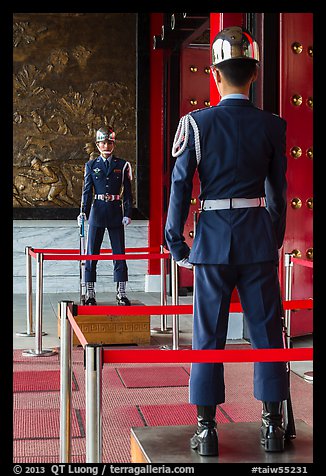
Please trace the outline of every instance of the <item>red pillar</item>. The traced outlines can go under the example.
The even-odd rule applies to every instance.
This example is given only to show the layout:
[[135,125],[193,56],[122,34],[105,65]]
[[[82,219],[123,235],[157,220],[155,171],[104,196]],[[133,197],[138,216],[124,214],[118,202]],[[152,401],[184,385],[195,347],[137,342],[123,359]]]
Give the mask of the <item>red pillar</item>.
[[[210,13],[210,65],[212,62],[211,47],[215,37],[221,29],[221,16],[224,14],[218,13]],[[212,74],[210,74],[210,105],[215,106],[219,102],[220,98],[214,79]]]
[[[153,50],[152,40],[154,35],[159,35],[161,32],[161,27],[163,23],[163,13],[152,13],[150,20],[150,118],[149,157],[150,177],[149,231],[148,240],[149,246],[160,246],[163,241],[163,139],[163,53],[163,49]],[[159,260],[149,260],[148,265],[148,275],[156,275],[160,274],[160,265]]]

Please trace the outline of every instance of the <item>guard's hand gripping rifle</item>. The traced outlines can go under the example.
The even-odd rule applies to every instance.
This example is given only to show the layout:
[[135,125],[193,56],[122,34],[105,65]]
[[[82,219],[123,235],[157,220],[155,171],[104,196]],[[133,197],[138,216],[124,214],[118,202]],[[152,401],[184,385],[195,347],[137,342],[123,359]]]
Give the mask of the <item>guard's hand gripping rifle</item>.
[[[85,222],[86,218],[81,206],[80,214],[78,217],[79,234],[80,240],[80,255],[86,255],[86,247],[85,226]],[[85,270],[86,260],[81,260],[80,263],[80,303],[84,306],[86,299],[86,289],[85,274]]]

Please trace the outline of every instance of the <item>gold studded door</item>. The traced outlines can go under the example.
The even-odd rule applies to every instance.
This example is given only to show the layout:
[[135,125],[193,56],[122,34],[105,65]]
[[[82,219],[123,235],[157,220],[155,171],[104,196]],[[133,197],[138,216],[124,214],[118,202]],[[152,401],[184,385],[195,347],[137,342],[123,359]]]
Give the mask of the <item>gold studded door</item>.
[[[200,47],[202,48],[185,48],[181,51],[180,58],[180,116],[184,115],[191,111],[210,106],[210,67],[210,52],[209,48]],[[198,216],[200,208],[200,204],[198,200],[198,196],[200,192],[200,185],[197,171],[194,177],[192,199],[188,218],[185,224],[184,233],[186,243],[187,243],[191,249],[193,243],[195,214]],[[184,268],[179,268],[179,287],[193,287],[193,272]],[[233,302],[239,302],[238,292],[235,289],[230,300]]]
[[[305,260],[313,261],[313,115],[313,21],[311,13],[281,13],[280,18],[280,114],[287,122],[287,149],[288,169],[287,173],[288,185],[287,197],[288,201],[287,224],[284,245],[284,253],[290,253]],[[312,268],[301,266],[294,262],[293,270],[292,299],[306,299],[312,297],[312,283],[313,275]],[[301,311],[292,312],[291,323],[291,336],[303,335],[312,332],[312,311]],[[282,278],[284,290],[284,272]]]
[[[209,106],[209,99],[210,95],[209,88],[210,87],[209,76],[210,53],[209,48],[182,48],[180,56],[180,117],[191,111]],[[200,191],[198,174],[196,172],[193,183],[193,197],[187,221],[184,230],[184,234],[186,242],[191,248],[193,243],[194,229],[194,213],[198,214],[200,207],[198,196]],[[179,268],[179,287],[193,287],[193,272],[184,268]]]

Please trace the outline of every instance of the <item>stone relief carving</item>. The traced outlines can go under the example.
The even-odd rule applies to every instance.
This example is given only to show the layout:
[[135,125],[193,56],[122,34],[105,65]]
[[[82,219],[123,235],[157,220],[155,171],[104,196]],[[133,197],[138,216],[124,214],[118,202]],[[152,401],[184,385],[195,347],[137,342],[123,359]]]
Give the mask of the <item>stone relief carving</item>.
[[49,58],[49,63],[47,67],[47,71],[51,73],[51,72],[59,74],[63,72],[65,69],[69,61],[69,57],[68,52],[62,49],[57,49],[52,52]]
[[20,46],[27,45],[34,42],[39,38],[41,34],[48,30],[45,25],[38,26],[40,27],[35,27],[35,25],[31,25],[29,21],[21,22],[14,22],[13,27],[13,46],[16,47]]
[[23,116],[17,111],[16,110],[13,114],[13,122],[17,124],[21,124],[23,120]]
[[98,155],[98,150],[96,147],[94,142],[87,142],[84,147],[84,149],[88,155],[90,160],[97,158],[99,154]]
[[78,63],[81,68],[83,69],[86,67],[87,63],[88,60],[91,55],[92,52],[81,45],[77,45],[72,51],[73,56],[74,56]]
[[30,114],[35,125],[38,131],[44,134],[50,132],[51,130],[47,124],[44,119],[39,113],[37,110],[32,110]]
[[[67,179],[61,168],[56,165],[53,161],[42,162],[38,157],[32,157],[29,170],[19,172],[16,178],[15,185],[16,189],[23,191],[25,197],[29,203],[45,202],[47,201],[59,206],[63,204],[78,206],[79,204],[73,197],[68,195],[68,184],[71,183],[71,177]],[[27,194],[32,190],[34,194]]]
[[[71,75],[76,69],[82,71],[86,69],[94,51],[89,45],[78,43],[64,48],[55,47],[45,56],[43,62],[18,63],[19,68],[14,71],[13,83],[14,87],[13,103],[14,149],[13,196],[14,207],[79,207],[85,162],[99,155],[94,143],[95,132],[102,124],[114,126],[117,136],[117,145],[123,150],[130,151],[130,145],[135,147],[135,99],[128,86],[121,81],[109,81],[103,80],[90,82],[91,74],[83,88],[76,88],[73,82],[67,81],[67,72]],[[33,22],[15,22],[14,46],[26,48],[31,44],[42,40],[42,34],[51,32],[46,26],[33,26]]]
[[44,93],[44,89],[39,83],[39,81],[42,81],[45,75],[34,65],[29,64],[24,66],[14,77],[14,97],[16,93],[17,98],[21,99],[25,99],[30,97],[34,97]]

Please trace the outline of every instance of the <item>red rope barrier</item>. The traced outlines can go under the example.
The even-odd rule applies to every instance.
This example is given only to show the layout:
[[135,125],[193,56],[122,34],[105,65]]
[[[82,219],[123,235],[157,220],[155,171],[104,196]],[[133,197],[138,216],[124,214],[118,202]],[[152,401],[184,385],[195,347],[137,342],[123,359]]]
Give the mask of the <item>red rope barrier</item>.
[[[151,306],[147,305],[117,306],[85,306],[77,305],[77,315],[147,315],[154,314],[152,315],[166,314],[193,314],[193,304],[187,305],[155,305]],[[297,309],[313,309],[313,299],[308,299],[306,300],[299,300],[285,301],[283,302],[284,310]],[[230,312],[243,312],[242,307],[240,303],[235,302],[230,304]]]
[[29,249],[29,255],[34,258],[36,258],[36,254],[37,254],[33,249]]
[[313,308],[313,301],[312,297],[304,300],[295,300],[283,301],[283,306],[284,310],[301,310],[305,309],[308,310],[312,310]]
[[51,255],[44,254],[44,260],[73,260],[79,261],[90,260],[129,260],[152,259],[169,259],[170,255],[163,253],[149,253],[147,254],[127,254],[105,255],[98,254],[90,255],[84,255],[70,254],[62,255],[50,254]]
[[147,315],[154,314],[152,315],[167,314],[193,314],[193,305],[191,304],[189,305],[155,305],[151,306],[147,305],[121,306],[77,306],[77,315]]
[[[46,255],[46,253],[61,254],[79,254],[81,250],[77,249],[58,249],[52,248],[54,249],[34,249],[32,250],[33,254],[40,253],[42,253]],[[31,251],[30,249],[30,254],[32,254]]]
[[68,306],[67,311],[67,317],[70,322],[71,326],[77,337],[80,343],[84,348],[88,343],[88,341],[86,339],[79,326],[71,312],[70,308]]
[[112,350],[104,349],[103,354],[103,362],[106,363],[205,363],[228,362],[271,362],[302,361],[313,360],[313,348],[298,348],[296,349],[243,349],[231,350],[227,349],[219,350],[122,350]]
[[299,258],[291,257],[291,261],[298,264],[299,265],[306,267],[313,268],[313,261],[303,259]]
[[[226,363],[239,362],[274,362],[297,361],[304,361],[313,360],[313,348],[283,349],[239,349],[233,350],[229,349],[213,350],[170,350],[167,352],[163,350],[113,350],[103,348],[103,362],[106,363],[211,363],[222,362]],[[80,329],[68,306],[67,312],[67,316],[74,332],[82,346],[85,347],[89,343]],[[180,306],[169,306],[174,308]]]
[[[171,350],[167,351],[161,350],[113,350],[103,348],[103,362],[106,363],[210,363],[223,362],[227,363],[238,362],[273,362],[296,361],[304,361],[313,360],[313,348],[283,349],[239,349],[233,350],[229,349],[213,350]],[[81,345],[84,347],[89,344],[71,312],[69,306],[67,309],[67,316],[72,327]]]
[[[46,253],[59,254],[80,254],[80,250],[78,249],[55,249],[57,248],[49,249],[36,249],[34,248],[29,250],[29,254],[34,255],[37,253],[41,253],[46,254]],[[140,248],[125,248],[126,253],[127,252],[158,252],[160,251],[159,247],[144,247]],[[105,253],[112,253],[112,249],[101,249],[100,254]]]

